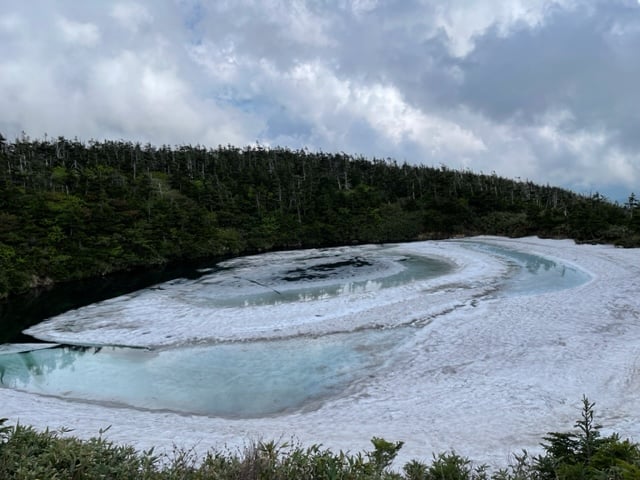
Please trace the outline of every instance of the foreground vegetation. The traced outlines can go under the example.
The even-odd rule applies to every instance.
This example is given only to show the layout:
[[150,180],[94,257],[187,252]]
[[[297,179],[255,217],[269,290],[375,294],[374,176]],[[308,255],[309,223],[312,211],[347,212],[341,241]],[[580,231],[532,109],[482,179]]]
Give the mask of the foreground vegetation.
[[640,211],[634,194],[625,205],[613,204],[599,194],[584,196],[559,188],[465,171],[400,164],[390,160],[369,160],[344,154],[315,153],[282,149],[185,146],[144,146],[125,141],[81,142],[64,138],[32,140],[25,136],[10,143],[0,134],[0,298],[44,285],[174,262],[268,250],[451,237],[455,235],[490,234],[510,236],[537,235],[632,246],[640,244]]
[[606,437],[600,435],[600,427],[594,421],[594,404],[584,397],[581,418],[576,422],[574,431],[549,433],[542,444],[543,454],[532,456],[525,451],[514,457],[514,463],[507,468],[492,472],[487,465],[473,465],[469,459],[452,452],[434,456],[430,464],[413,460],[398,469],[391,465],[403,443],[377,438],[372,439],[373,450],[363,453],[336,453],[317,445],[307,448],[269,442],[247,447],[243,453],[210,452],[203,458],[196,458],[192,453],[177,450],[171,455],[156,455],[153,450],[139,453],[131,447],[114,444],[101,436],[86,441],[49,431],[39,432],[29,426],[5,426],[6,419],[0,421],[0,478],[21,480],[34,479],[165,479],[274,480],[315,479],[476,480],[569,480],[640,479],[640,446],[614,434]]

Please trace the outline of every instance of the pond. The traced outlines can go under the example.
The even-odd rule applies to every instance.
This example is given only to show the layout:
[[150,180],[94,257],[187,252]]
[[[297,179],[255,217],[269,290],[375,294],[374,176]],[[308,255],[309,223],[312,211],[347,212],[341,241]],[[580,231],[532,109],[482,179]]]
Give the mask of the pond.
[[[201,270],[197,278],[180,278],[63,314],[28,330],[30,334],[46,340],[72,338],[96,328],[91,345],[52,344],[17,352],[17,346],[0,347],[0,384],[5,387],[68,399],[150,410],[162,410],[234,418],[260,417],[316,407],[326,400],[355,392],[361,383],[384,372],[419,325],[408,320],[415,312],[411,298],[428,306],[437,302],[425,293],[433,282],[444,281],[457,269],[442,257],[417,255],[412,248],[397,246],[364,246],[333,249],[285,252],[229,260]],[[475,241],[460,244],[505,266],[504,276],[498,279],[498,295],[527,295],[576,286],[590,279],[586,273],[550,259]],[[97,343],[101,333],[124,331],[132,346],[149,338],[160,338],[160,333],[138,328],[135,318],[149,325],[178,325],[187,331],[224,332],[231,328],[239,337],[232,341],[199,335],[197,340],[177,337],[175,343],[148,345],[144,349]],[[488,298],[496,289],[479,290]],[[256,324],[262,329],[257,337],[252,329]],[[441,311],[448,311],[450,302],[444,301]],[[274,338],[267,338],[276,330],[283,331]],[[312,322],[313,330],[305,329],[306,322]],[[346,327],[354,317],[359,323]]]
[[0,355],[0,383],[7,387],[34,393],[119,406],[125,406],[149,410],[161,410],[235,418],[247,418],[287,412],[302,407],[311,408],[324,399],[342,393],[360,378],[370,374],[390,357],[399,332],[379,332],[374,335],[362,333],[347,335],[332,335],[320,338],[301,338],[288,341],[237,343],[152,350],[117,347],[54,346],[21,353]]
[[489,254],[503,259],[510,267],[510,272],[501,283],[499,294],[503,296],[524,295],[531,295],[576,287],[588,281],[590,277],[586,272],[562,262],[556,261],[552,259],[482,242],[470,241],[465,244],[476,251]]

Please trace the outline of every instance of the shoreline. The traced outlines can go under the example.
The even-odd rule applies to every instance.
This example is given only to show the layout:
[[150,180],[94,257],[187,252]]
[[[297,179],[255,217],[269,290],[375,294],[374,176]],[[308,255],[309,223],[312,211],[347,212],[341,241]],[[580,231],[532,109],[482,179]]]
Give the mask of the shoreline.
[[[640,249],[622,249],[606,245],[577,245],[571,240],[550,240],[531,237],[516,239],[482,236],[473,239],[514,247],[573,265],[590,273],[592,280],[573,289],[530,296],[482,300],[474,306],[469,302],[449,314],[441,315],[417,330],[393,365],[352,395],[331,399],[316,409],[257,419],[226,419],[161,412],[150,412],[79,403],[3,389],[3,417],[41,429],[65,427],[73,429],[72,434],[86,439],[111,426],[106,438],[142,449],[172,450],[173,444],[202,453],[209,449],[237,449],[255,440],[296,440],[305,445],[320,443],[331,450],[360,451],[369,449],[372,436],[405,443],[396,461],[401,464],[411,459],[431,459],[431,454],[453,449],[476,462],[498,467],[507,464],[510,456],[524,448],[536,454],[543,434],[570,429],[579,414],[579,406],[583,393],[596,403],[596,421],[604,425],[603,432],[617,431],[623,438],[640,439],[640,427],[633,416],[640,410],[640,380],[637,367],[640,363],[640,270]],[[480,282],[501,271],[485,259],[473,269]],[[432,242],[452,259],[456,254],[455,241]],[[411,242],[407,248],[420,248]]]

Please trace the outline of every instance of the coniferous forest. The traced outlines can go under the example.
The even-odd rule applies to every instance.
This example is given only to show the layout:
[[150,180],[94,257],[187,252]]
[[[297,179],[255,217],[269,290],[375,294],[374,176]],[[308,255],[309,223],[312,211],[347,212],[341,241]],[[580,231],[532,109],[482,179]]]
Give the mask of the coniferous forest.
[[343,154],[279,148],[220,146],[214,149],[201,146],[155,146],[123,141],[79,141],[62,138],[33,140],[24,135],[12,142],[0,135],[0,298],[50,284],[170,263],[272,250],[378,242],[395,242],[479,234],[572,238],[580,242],[603,242],[626,246],[640,246],[640,209],[633,193],[623,206],[596,194],[587,196],[551,186],[503,178],[496,175],[397,163],[390,159],[368,159]]

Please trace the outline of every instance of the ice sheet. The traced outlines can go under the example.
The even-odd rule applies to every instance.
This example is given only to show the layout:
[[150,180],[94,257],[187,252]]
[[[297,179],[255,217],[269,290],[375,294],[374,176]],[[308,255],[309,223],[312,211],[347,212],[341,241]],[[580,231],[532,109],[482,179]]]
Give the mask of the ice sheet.
[[[308,251],[282,252],[238,259],[222,265],[223,269],[196,280],[180,280],[71,311],[28,329],[26,333],[46,341],[84,345],[164,346],[195,343],[283,338],[295,336],[347,332],[365,328],[395,327],[404,324],[426,321],[460,306],[496,287],[497,279],[508,271],[508,266],[495,257],[478,258],[477,253],[459,249],[452,255],[452,243],[422,243],[390,247],[370,246]],[[254,301],[257,297],[271,299],[295,291],[294,301]],[[362,263],[360,267],[326,268],[332,265],[350,263],[355,259]],[[319,271],[323,276],[291,283],[288,278],[307,277]],[[423,259],[423,272],[419,274],[419,258]],[[415,274],[402,276],[408,271]]]
[[640,441],[640,382],[638,377],[640,344],[640,250],[587,245],[576,246],[572,241],[483,237],[475,240],[534,253],[591,273],[591,280],[575,288],[526,296],[487,296],[510,268],[494,256],[472,251],[462,242],[426,242],[398,246],[398,254],[434,255],[455,262],[457,268],[446,276],[389,289],[277,307],[283,315],[264,330],[257,321],[232,308],[229,314],[241,317],[214,329],[201,318],[185,327],[173,316],[145,319],[153,308],[163,308],[162,297],[150,295],[131,311],[120,298],[105,305],[118,310],[128,329],[101,315],[94,323],[88,314],[86,331],[76,325],[65,333],[49,324],[51,337],[62,338],[65,334],[88,341],[139,344],[142,338],[147,345],[171,345],[203,336],[209,339],[275,336],[300,330],[310,335],[332,330],[352,330],[375,324],[410,323],[415,327],[388,368],[375,372],[357,391],[325,401],[318,409],[252,419],[229,419],[123,409],[62,400],[5,389],[0,390],[4,417],[43,428],[63,426],[74,428],[73,434],[87,437],[112,424],[108,438],[146,448],[155,445],[170,452],[174,444],[202,452],[209,448],[234,448],[256,439],[296,439],[305,444],[320,443],[329,448],[355,451],[370,448],[369,438],[376,436],[405,442],[398,462],[413,458],[429,460],[432,453],[454,448],[459,453],[493,465],[505,465],[510,454],[524,448],[535,451],[546,431],[570,429],[579,413],[579,402],[583,393],[596,402],[597,420],[610,430]]
[[22,343],[20,344],[4,344],[0,345],[0,355],[7,354],[14,354],[16,353],[34,351],[40,349],[48,349],[56,346],[59,344],[47,343]]

